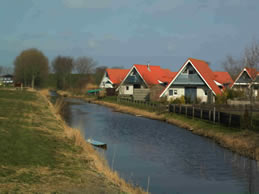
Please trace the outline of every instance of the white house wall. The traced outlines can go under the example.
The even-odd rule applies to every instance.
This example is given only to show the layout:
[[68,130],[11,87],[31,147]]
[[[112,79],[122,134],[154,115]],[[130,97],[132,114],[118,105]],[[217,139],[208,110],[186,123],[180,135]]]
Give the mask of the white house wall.
[[[173,100],[177,98],[181,98],[179,97],[184,96],[184,88],[182,87],[175,87],[171,88],[168,90],[167,91],[165,94],[166,97],[167,95],[167,99],[168,101]],[[173,91],[173,95],[171,96],[169,96],[169,90],[178,90],[177,91],[177,95],[174,94],[174,91]]]
[[[173,88],[168,88],[170,89],[165,93],[165,97],[166,96],[168,101],[173,100],[177,98],[180,98],[181,96],[185,96],[185,88],[183,87],[171,87]],[[201,102],[207,102],[208,98],[207,94],[206,96],[205,94],[205,90],[209,90],[209,88],[203,87],[196,87],[197,89],[197,98],[200,98],[201,100]],[[172,90],[173,90],[173,95],[171,96],[169,96],[169,90]],[[177,91],[177,94],[174,94],[174,90],[178,90]]]
[[113,86],[110,82],[109,78],[107,77],[103,77],[102,81],[101,82],[99,87],[102,88],[113,88]]
[[119,89],[119,94],[122,95],[133,95],[133,86],[131,85],[122,85]]
[[[203,88],[197,88],[197,98],[200,98],[201,100],[201,102],[207,102],[208,98],[207,94],[206,96],[205,93],[205,89]],[[208,88],[207,90],[209,90]]]

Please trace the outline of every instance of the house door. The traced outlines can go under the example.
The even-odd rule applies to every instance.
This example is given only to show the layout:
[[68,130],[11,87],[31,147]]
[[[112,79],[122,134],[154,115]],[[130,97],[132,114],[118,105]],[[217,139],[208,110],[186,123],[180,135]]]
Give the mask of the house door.
[[189,103],[194,103],[196,99],[197,95],[197,88],[193,87],[186,87],[185,90],[185,99],[186,103],[191,104]]

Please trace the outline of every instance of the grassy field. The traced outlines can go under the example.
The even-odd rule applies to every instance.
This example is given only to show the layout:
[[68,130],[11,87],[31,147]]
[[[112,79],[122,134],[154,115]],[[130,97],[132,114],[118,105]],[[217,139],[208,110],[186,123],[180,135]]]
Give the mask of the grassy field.
[[45,97],[37,92],[27,91],[5,90],[1,89],[0,92],[0,155],[0,193],[5,192],[52,192],[93,193],[120,193],[124,192],[135,193],[142,192],[138,189],[135,189],[128,185],[113,172],[111,172],[102,160],[90,145],[86,144],[84,140],[77,131],[65,126],[64,122],[58,118]]

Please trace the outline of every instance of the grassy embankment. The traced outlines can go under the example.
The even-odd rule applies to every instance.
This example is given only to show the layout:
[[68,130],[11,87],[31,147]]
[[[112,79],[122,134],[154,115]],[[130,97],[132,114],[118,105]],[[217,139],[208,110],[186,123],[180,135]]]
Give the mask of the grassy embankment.
[[28,91],[16,91],[0,89],[0,165],[0,193],[7,191],[12,192],[54,192],[91,193],[143,193],[140,189],[136,189],[129,185],[117,175],[117,173],[111,171],[105,161],[90,145],[86,143],[79,131],[68,127],[56,112],[55,108],[49,102],[46,97],[38,92]]
[[194,118],[194,119],[186,117],[182,115],[177,114],[165,113],[161,114],[150,110],[149,108],[144,105],[133,105],[126,103],[119,103],[113,98],[105,98],[102,100],[95,100],[94,101],[93,98],[89,99],[95,102],[95,103],[111,107],[118,111],[136,115],[141,115],[153,119],[161,120],[178,126],[192,131],[194,133],[203,136],[209,137],[222,146],[240,154],[254,159],[259,160],[259,132],[243,129],[231,128],[221,125],[212,123],[208,121],[203,120]]

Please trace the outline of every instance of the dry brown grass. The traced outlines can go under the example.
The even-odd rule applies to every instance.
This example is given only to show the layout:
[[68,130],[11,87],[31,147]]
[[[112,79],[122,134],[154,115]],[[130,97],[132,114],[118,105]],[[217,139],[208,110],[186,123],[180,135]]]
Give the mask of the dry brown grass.
[[117,111],[131,114],[135,115],[139,115],[153,119],[160,120],[165,120],[165,119],[164,115],[159,115],[154,112],[150,112],[143,110],[132,107],[125,106],[108,102],[100,101],[94,101],[94,103],[107,106],[113,108]]
[[96,89],[100,87],[99,86],[95,84],[91,83],[87,83],[89,84],[86,84],[84,88],[86,92],[86,90]]
[[124,192],[129,193],[146,193],[141,188],[135,187],[129,184],[124,180],[120,178],[117,172],[111,170],[108,165],[106,160],[96,151],[93,148],[90,144],[86,142],[80,131],[81,130],[75,129],[70,127],[66,124],[58,113],[59,109],[62,104],[61,102],[57,103],[59,104],[54,106],[48,101],[46,93],[47,94],[46,90],[42,90],[44,91],[40,91],[40,93],[48,102],[50,109],[53,113],[58,121],[60,122],[63,127],[64,131],[64,136],[72,140],[73,144],[82,148],[82,152],[80,157],[82,157],[86,156],[92,160],[92,164],[95,169],[99,172],[103,174],[106,178],[114,184],[118,185],[120,189]]

